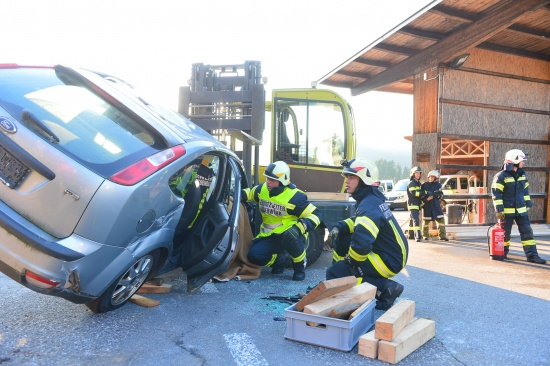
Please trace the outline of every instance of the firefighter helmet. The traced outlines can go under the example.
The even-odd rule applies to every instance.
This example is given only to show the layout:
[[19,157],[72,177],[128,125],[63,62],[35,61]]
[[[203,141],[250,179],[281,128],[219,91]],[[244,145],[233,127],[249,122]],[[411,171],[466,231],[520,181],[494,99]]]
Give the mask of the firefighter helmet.
[[505,155],[505,164],[518,164],[523,161],[527,160],[526,155],[522,150],[516,149],[512,149],[514,150],[509,150]]
[[342,176],[346,177],[345,176],[349,174],[358,176],[366,185],[372,185],[379,180],[379,171],[377,166],[373,163],[367,160],[361,159],[353,159],[351,160],[343,160],[341,163],[343,167]]
[[432,170],[428,173],[428,177],[433,176],[437,179],[441,178],[440,177],[440,174],[438,170]]
[[410,171],[410,179],[414,178],[415,173],[418,172],[422,173],[422,171],[420,167],[416,166],[414,166]]
[[285,186],[290,185],[290,170],[288,166],[285,162],[281,161],[276,161],[276,162],[269,164],[264,172],[264,176],[276,180],[280,182]]

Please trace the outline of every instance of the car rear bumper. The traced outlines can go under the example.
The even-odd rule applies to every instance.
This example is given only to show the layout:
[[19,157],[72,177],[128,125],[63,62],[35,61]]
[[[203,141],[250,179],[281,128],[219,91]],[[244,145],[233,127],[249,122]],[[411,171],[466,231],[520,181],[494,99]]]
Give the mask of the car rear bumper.
[[[101,294],[124,265],[132,261],[133,257],[125,248],[103,245],[75,235],[56,241],[50,236],[16,213],[0,201],[0,271],[22,285],[36,292],[63,298],[75,303],[85,303],[91,301]],[[28,281],[26,275],[27,271],[46,279],[57,282],[57,285],[50,287],[37,287]]]

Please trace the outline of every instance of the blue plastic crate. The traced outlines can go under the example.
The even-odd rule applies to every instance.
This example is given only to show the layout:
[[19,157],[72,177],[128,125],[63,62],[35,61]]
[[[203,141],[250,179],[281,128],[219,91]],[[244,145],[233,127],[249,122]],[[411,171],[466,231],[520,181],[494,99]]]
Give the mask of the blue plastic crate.
[[[285,309],[285,315],[287,328],[285,338],[311,344],[349,352],[358,342],[360,336],[368,332],[374,326],[374,308],[377,300],[373,300],[363,311],[351,320],[346,320],[310,314],[302,312],[296,310],[296,304]],[[316,326],[310,326],[306,322],[313,322],[319,324]]]

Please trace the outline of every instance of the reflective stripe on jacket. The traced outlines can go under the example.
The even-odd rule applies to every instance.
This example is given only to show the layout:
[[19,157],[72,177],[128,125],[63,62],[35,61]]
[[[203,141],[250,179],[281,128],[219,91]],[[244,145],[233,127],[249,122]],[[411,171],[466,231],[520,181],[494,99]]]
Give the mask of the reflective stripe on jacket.
[[313,230],[321,223],[321,216],[319,210],[313,205],[307,201],[307,197],[305,193],[298,189],[292,184],[286,187],[278,194],[271,196],[266,184],[264,183],[252,188],[244,190],[247,196],[247,200],[257,202],[262,216],[262,223],[260,227],[260,233],[256,236],[263,237],[273,234],[279,234],[285,231],[293,225],[297,224],[299,219],[303,225],[298,225],[303,233]]
[[352,196],[356,201],[356,218],[344,220],[341,225],[337,225],[342,234],[352,233],[350,248],[348,253],[351,258],[358,262],[369,260],[382,276],[388,278],[396,275],[405,267],[408,257],[408,242],[405,236],[393,214],[384,202],[385,198],[381,192],[368,186]]
[[419,210],[421,205],[422,200],[425,195],[425,191],[422,190],[420,181],[413,178],[410,181],[407,188],[408,204],[409,210]]
[[512,170],[503,170],[496,174],[491,185],[493,200],[493,204],[497,212],[504,212],[505,215],[518,215],[523,216],[527,215],[527,208],[533,207],[530,199],[529,190],[529,184],[524,171],[518,168],[516,172]]

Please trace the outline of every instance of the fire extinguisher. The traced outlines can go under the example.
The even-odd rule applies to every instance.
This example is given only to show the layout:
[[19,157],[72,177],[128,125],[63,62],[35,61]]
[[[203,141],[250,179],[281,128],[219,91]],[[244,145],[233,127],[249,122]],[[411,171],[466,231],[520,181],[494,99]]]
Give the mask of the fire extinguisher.
[[504,260],[504,232],[505,234],[504,225],[504,221],[499,220],[495,225],[489,228],[488,233],[488,242],[489,252],[491,259],[496,260]]

